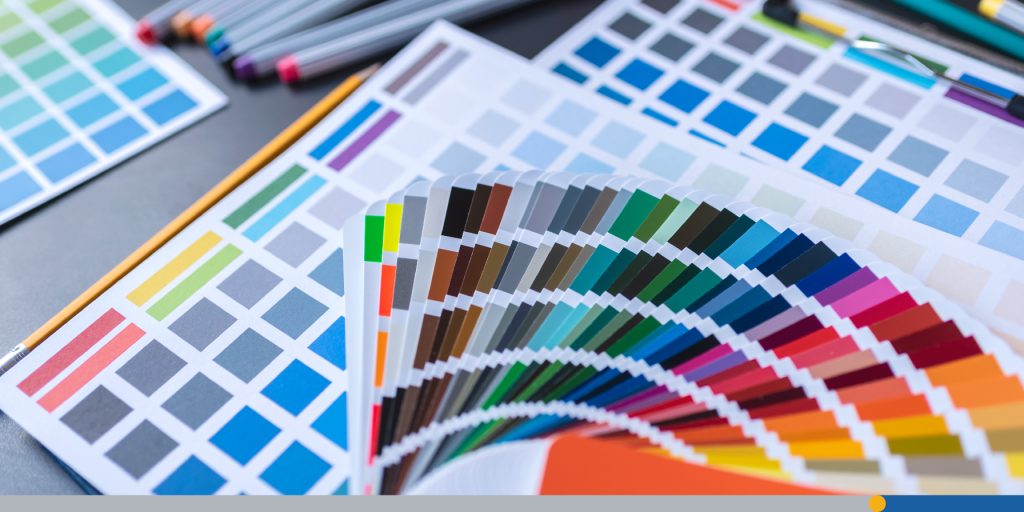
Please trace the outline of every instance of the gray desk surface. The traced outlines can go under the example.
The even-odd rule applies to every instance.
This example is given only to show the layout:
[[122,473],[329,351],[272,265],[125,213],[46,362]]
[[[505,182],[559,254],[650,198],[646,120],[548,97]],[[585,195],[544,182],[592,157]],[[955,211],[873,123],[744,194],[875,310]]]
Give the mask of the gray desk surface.
[[[207,119],[0,229],[0,350],[6,352],[51,317],[295,119],[355,69],[343,70],[292,90],[275,82],[252,86],[235,83],[197,46],[178,44],[174,50],[230,97],[230,105]],[[478,34],[529,58],[535,55],[597,5],[600,0],[548,0],[468,27]],[[28,434],[0,412],[0,494],[78,493],[82,492]],[[118,0],[130,14],[138,18],[163,2],[156,0]]]

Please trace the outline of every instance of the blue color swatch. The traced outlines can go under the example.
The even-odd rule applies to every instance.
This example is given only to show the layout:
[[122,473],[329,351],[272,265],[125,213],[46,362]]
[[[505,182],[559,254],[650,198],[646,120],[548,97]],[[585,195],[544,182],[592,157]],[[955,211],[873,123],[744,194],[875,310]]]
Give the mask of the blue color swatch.
[[604,66],[620,53],[617,48],[595,36],[582,46],[576,52],[577,55],[585,60],[598,67]]
[[262,394],[292,414],[297,415],[309,405],[329,384],[328,380],[300,361],[293,361],[272,381],[262,390]]
[[247,406],[229,420],[209,441],[242,465],[246,464],[279,433],[280,429]]
[[130,117],[125,117],[98,131],[92,137],[95,142],[107,153],[112,153],[146,134],[146,130],[134,119]]
[[876,170],[858,190],[857,194],[880,206],[897,213],[909,200],[918,189],[918,186],[883,170]]
[[803,167],[803,169],[827,181],[840,186],[844,184],[860,165],[861,161],[831,147],[826,145],[821,148]]
[[330,465],[298,442],[293,442],[259,477],[283,495],[298,495],[307,493],[318,480],[330,469]]
[[640,59],[634,59],[621,70],[616,76],[623,81],[641,90],[645,90],[664,74],[662,70]]
[[194,456],[190,456],[187,460],[166,479],[154,489],[154,493],[160,495],[208,495],[216,493],[227,481],[211,468]]
[[347,396],[344,392],[336,401],[329,406],[325,412],[313,422],[312,428],[323,435],[343,449],[348,450],[347,425]]
[[155,122],[162,125],[191,110],[197,105],[195,101],[183,92],[178,90],[175,90],[165,96],[144,107],[143,111]]
[[537,168],[544,169],[549,168],[551,164],[566,148],[564,144],[538,132],[531,133],[513,150],[512,155]]
[[81,145],[76,143],[60,151],[37,163],[39,168],[47,178],[53,182],[58,182],[70,176],[92,163],[97,159],[86,149]]
[[682,111],[687,113],[691,112],[709,96],[708,92],[696,86],[682,80],[678,80],[658,97],[666,103]]
[[978,216],[978,212],[952,200],[940,195],[934,195],[915,217],[917,221],[935,228],[960,237],[970,226]]
[[790,129],[776,123],[773,123],[753,141],[753,145],[783,160],[788,160],[807,142],[808,138]]
[[731,135],[736,136],[752,122],[757,115],[729,101],[723,101],[703,119],[704,121],[711,125],[716,127]]

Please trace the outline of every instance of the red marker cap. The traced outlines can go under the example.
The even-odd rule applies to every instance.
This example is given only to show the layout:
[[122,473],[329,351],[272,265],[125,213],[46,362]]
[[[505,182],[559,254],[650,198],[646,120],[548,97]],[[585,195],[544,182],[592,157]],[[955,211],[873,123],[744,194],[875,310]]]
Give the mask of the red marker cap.
[[156,35],[154,27],[147,20],[140,20],[137,25],[136,34],[139,40],[149,45],[154,45],[158,43],[158,38]]
[[289,55],[279,60],[276,65],[279,77],[284,83],[291,83],[299,80],[300,77],[299,66],[293,55]]

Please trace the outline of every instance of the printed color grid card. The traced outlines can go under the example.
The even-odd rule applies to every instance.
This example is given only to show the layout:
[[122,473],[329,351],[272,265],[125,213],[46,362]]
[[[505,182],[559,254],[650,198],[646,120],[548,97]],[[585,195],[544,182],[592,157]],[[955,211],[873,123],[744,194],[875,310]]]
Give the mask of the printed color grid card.
[[165,48],[146,48],[133,39],[133,21],[109,1],[101,0],[5,0],[0,3],[0,225],[58,195],[218,109],[226,103],[225,97]]
[[[539,65],[664,124],[862,198],[883,209],[930,228],[1024,260],[1024,153],[1018,147],[1024,136],[1024,122],[946,86],[815,34],[797,32],[765,19],[759,12],[760,2],[733,3],[704,0],[610,0],[538,57]],[[819,2],[802,2],[799,7],[847,28],[851,37],[872,37],[923,53],[947,66],[949,74],[999,94],[1024,91],[1023,79]],[[931,285],[970,303],[979,297],[967,288],[951,294],[963,274],[947,271],[961,263],[970,269],[971,281],[984,282],[1004,269],[979,265],[981,254],[961,262],[945,261],[946,270],[923,278]],[[912,263],[928,251],[919,245],[913,248],[875,246],[873,251]],[[1017,273],[1010,290],[1017,308],[1001,310],[1006,318],[1020,322],[1024,293],[1024,280]]]
[[[347,392],[341,229],[346,219],[373,201],[382,200],[416,180],[498,169],[546,169],[613,173],[628,169],[646,177],[665,177],[746,197],[789,194],[816,199],[793,210],[798,217],[846,227],[849,237],[866,245],[879,236],[928,244],[960,258],[968,258],[974,245],[956,238],[939,238],[934,232],[900,217],[885,223],[874,209],[856,213],[860,201],[698,141],[679,141],[671,129],[631,113],[599,95],[589,95],[504,50],[441,22],[414,42],[293,147],[222,200],[53,335],[0,380],[0,407],[102,492],[345,493],[349,474]],[[991,263],[1021,274],[1020,262],[993,252]],[[928,274],[942,260],[924,256],[914,270]]]

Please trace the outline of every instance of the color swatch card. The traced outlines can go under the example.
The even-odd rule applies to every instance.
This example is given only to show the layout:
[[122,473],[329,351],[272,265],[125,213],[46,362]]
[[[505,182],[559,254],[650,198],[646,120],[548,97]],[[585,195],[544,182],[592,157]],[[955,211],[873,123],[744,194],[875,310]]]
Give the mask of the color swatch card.
[[[348,410],[374,397],[349,395],[349,368],[365,366],[377,353],[346,357],[346,287],[364,284],[364,276],[343,280],[343,225],[354,214],[421,181],[411,192],[431,202],[436,179],[476,183],[479,173],[503,185],[502,169],[567,171],[562,179],[595,172],[621,187],[636,187],[635,181],[660,177],[747,198],[792,198],[786,210],[799,220],[829,226],[863,248],[879,240],[921,244],[963,260],[975,254],[976,245],[865,206],[859,199],[695,140],[680,139],[671,129],[632,113],[600,95],[586,93],[521,58],[442,22],[421,36],[286,152],[230,193],[76,315],[0,379],[0,408],[104,493],[329,493],[350,491],[350,448],[363,449],[367,429],[349,433]],[[422,230],[438,248],[454,249],[463,242],[432,220]],[[435,303],[418,302],[394,308],[380,326],[394,324]],[[993,251],[984,263],[1024,276],[1017,260]],[[944,262],[929,256],[912,264],[915,275],[926,276]],[[387,238],[387,262],[403,257],[401,239]],[[1006,281],[993,278],[983,285],[987,296],[1000,296]],[[1022,471],[1018,459],[1007,458],[1002,471]]]
[[166,48],[149,48],[138,43],[133,36],[133,21],[110,0],[5,0],[0,3],[0,225],[62,193],[195,122],[226,104],[225,97]]
[[857,493],[1020,492],[1024,476],[1011,468],[1021,444],[1008,439],[1022,432],[991,420],[1024,406],[1024,360],[991,332],[946,299],[872,255],[824,231],[766,209],[662,181],[603,175],[504,171],[417,183],[370,208],[345,226],[349,379],[353,461],[367,461],[352,480],[367,491],[394,494],[410,491],[435,470],[486,446],[570,434],[595,437],[647,452],[652,445],[693,464]]
[[[705,139],[869,202],[872,206],[952,237],[960,238],[1020,260],[1024,257],[1024,154],[1018,147],[1024,136],[1024,120],[952,88],[946,83],[905,69],[865,50],[855,50],[820,33],[799,31],[772,21],[759,13],[762,2],[705,0],[610,0],[537,57],[536,62],[572,83],[605,96],[686,136]],[[919,276],[928,284],[967,303],[977,303],[1009,323],[1005,328],[1021,339],[1024,302],[1024,275],[1015,273],[1002,298],[956,284],[965,275],[952,269],[963,266],[977,286],[1006,272],[1001,267],[984,265],[983,250],[970,257],[953,259],[931,254],[927,244],[892,244],[879,240],[871,249],[908,269],[923,258],[937,257],[943,260],[932,274]],[[1024,92],[1024,79],[822,2],[801,1],[796,6],[845,30],[848,38],[881,40],[939,63],[948,74],[1001,96]]]

